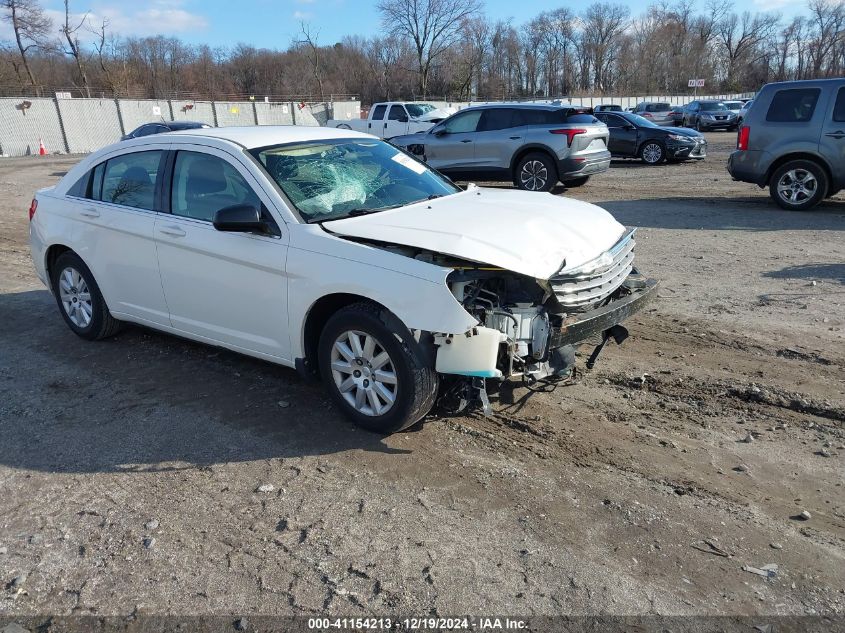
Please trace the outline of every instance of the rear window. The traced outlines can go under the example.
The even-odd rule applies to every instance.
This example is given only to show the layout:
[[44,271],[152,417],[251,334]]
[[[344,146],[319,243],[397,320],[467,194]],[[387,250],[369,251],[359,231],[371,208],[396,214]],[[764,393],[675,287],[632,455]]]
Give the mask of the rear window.
[[780,90],[776,92],[769,107],[766,117],[766,121],[777,122],[808,122],[812,118],[821,90],[817,88],[807,88],[805,89],[794,89]]
[[670,103],[652,103],[645,106],[645,111],[650,112],[660,112],[667,111],[671,109]]
[[589,114],[583,113],[575,113],[565,117],[565,122],[572,124],[594,124],[600,122],[594,116]]

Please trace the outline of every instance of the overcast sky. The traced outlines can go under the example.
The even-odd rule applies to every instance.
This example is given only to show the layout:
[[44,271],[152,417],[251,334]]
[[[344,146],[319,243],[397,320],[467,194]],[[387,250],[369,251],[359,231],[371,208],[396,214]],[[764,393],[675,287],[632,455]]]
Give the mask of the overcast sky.
[[[265,48],[285,48],[298,36],[300,20],[309,22],[313,31],[319,31],[319,44],[333,44],[346,35],[372,36],[380,33],[378,12],[375,8],[375,0],[145,0],[132,2],[111,0],[71,0],[71,10],[76,13],[91,12],[92,21],[108,18],[113,30],[123,35],[174,35],[192,43],[207,43],[213,46],[230,46],[242,42]],[[544,10],[567,6],[578,13],[594,0],[486,0],[486,14],[493,19],[512,19],[515,25],[521,24]],[[789,0],[735,0],[735,10],[776,10],[789,17],[805,9],[805,4]],[[63,0],[42,0],[44,6],[57,22],[63,19]],[[648,2],[633,0],[621,0],[635,13],[641,12]]]

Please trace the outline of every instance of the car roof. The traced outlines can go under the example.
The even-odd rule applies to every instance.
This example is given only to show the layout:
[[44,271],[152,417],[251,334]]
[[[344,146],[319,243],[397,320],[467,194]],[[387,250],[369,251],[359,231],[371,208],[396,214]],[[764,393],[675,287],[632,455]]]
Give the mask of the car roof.
[[495,104],[480,104],[463,108],[460,112],[471,110],[503,108],[530,109],[540,109],[552,111],[582,107],[570,104],[566,104],[532,103],[497,103]]
[[167,122],[162,123],[174,131],[186,129],[196,129],[208,124],[203,122],[195,121],[171,121]]
[[194,129],[172,132],[172,137],[177,137],[187,141],[189,137],[195,138],[216,139],[236,144],[246,149],[250,149],[280,144],[337,139],[358,138],[374,139],[372,135],[345,129],[311,126],[279,125],[275,126],[252,126]]

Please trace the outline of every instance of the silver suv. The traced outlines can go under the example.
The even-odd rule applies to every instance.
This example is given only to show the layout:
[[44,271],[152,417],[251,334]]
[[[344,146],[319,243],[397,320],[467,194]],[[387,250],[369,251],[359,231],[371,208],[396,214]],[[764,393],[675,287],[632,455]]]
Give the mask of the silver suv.
[[425,132],[391,138],[391,142],[422,158],[428,165],[456,180],[502,181],[510,180],[521,189],[536,191],[548,191],[559,181],[569,188],[584,185],[591,175],[606,171],[610,165],[610,153],[607,148],[609,136],[608,128],[591,114],[590,109],[538,104],[503,104],[480,106],[464,109]]
[[789,210],[807,210],[845,187],[845,79],[834,79],[773,83],[765,85],[755,98],[753,106],[744,115],[737,142],[737,150],[730,155],[727,168],[733,179],[769,187],[771,197],[782,207]]

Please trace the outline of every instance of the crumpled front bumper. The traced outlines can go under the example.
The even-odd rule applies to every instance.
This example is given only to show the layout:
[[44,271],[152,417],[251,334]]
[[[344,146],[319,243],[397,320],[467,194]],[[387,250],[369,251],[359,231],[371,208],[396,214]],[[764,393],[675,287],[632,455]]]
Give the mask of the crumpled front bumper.
[[655,279],[645,279],[643,287],[632,290],[630,294],[612,301],[606,305],[585,312],[573,314],[566,318],[562,326],[551,331],[548,349],[553,349],[567,345],[577,345],[621,323],[644,308],[649,303],[657,297],[659,282]]

